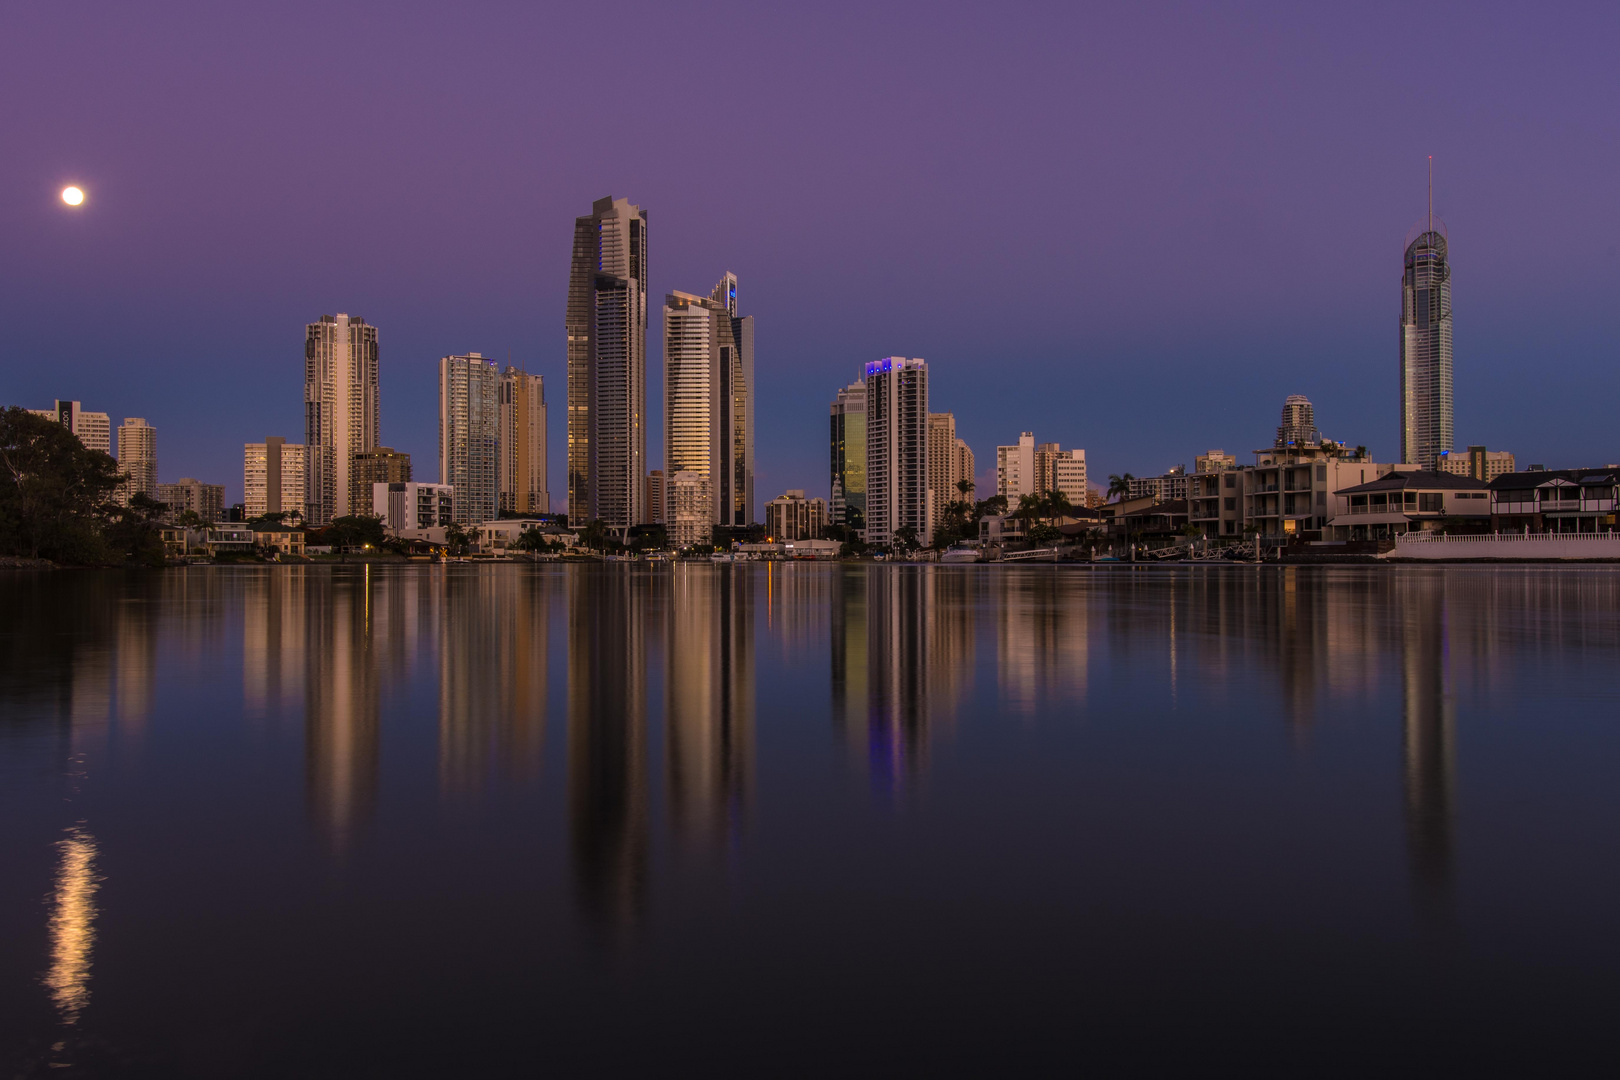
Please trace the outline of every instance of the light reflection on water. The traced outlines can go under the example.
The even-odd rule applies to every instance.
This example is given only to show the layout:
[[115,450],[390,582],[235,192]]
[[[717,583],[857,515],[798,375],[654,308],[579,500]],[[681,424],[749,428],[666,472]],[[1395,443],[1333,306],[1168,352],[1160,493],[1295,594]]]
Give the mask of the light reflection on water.
[[[1320,978],[1324,995],[1364,965],[1407,979],[1400,950],[1429,933],[1464,942],[1471,911],[1514,922],[1570,916],[1570,892],[1528,900],[1506,884],[1533,872],[1581,880],[1593,903],[1620,900],[1620,884],[1591,867],[1616,808],[1589,770],[1616,749],[1607,727],[1570,718],[1613,719],[1605,685],[1620,648],[1620,574],[1606,568],[1024,568],[684,564],[660,567],[310,567],[0,578],[11,621],[0,658],[0,764],[20,806],[6,843],[56,851],[42,967],[56,1021],[109,1032],[160,1062],[181,1040],[130,999],[136,985],[175,1017],[194,991],[168,982],[135,941],[97,940],[97,904],[127,905],[131,932],[167,933],[169,903],[201,905],[190,918],[229,924],[233,904],[276,911],[291,935],[257,963],[344,985],[395,955],[421,958],[368,991],[406,1012],[501,987],[492,1002],[529,1003],[538,970],[587,989],[602,963],[631,965],[647,1007],[678,1013],[728,999],[705,972],[742,964],[765,997],[828,977],[913,992],[897,1023],[911,1040],[985,1025],[1031,1006],[1016,990],[989,1006],[975,995],[980,979],[1058,1000],[1090,992],[1039,973],[1041,954],[1132,986],[1132,961],[1107,959],[1121,941],[1152,951],[1178,939],[1183,958],[1163,985],[1186,986],[1250,923],[1291,938],[1260,939],[1255,980],[1226,990],[1236,1017],[1297,1007],[1276,985]],[[283,998],[258,1000],[249,968],[192,956],[189,966],[240,1008],[272,1017],[254,1037],[291,1056],[313,1021]],[[904,932],[866,939],[888,917],[938,933],[944,956],[1027,931],[1041,950],[991,949],[967,970],[891,955]],[[1552,870],[1503,830],[1497,789],[1515,791],[1565,860]],[[180,854],[204,889],[106,869],[86,819],[133,869]],[[1175,990],[1129,990],[1090,1006],[1120,1022],[1187,1004]],[[564,1039],[585,1042],[624,1017],[584,989]],[[1454,963],[1483,964],[1494,954],[1477,928]],[[854,1029],[828,1041],[829,1055],[884,1042]],[[1587,793],[1588,817],[1571,817],[1557,794],[1568,783]],[[1387,1022],[1378,1005],[1358,998],[1345,1025]],[[497,936],[476,960],[450,943],[485,931]],[[1501,995],[1509,976],[1486,966],[1468,977]],[[686,940],[707,943],[700,969],[678,956]],[[522,1054],[516,1035],[487,1042],[489,1054]],[[823,1025],[843,1015],[830,997],[815,1005]],[[205,868],[229,861],[242,892]],[[1609,932],[1590,955],[1615,956],[1620,937]],[[89,1004],[91,944],[103,987]],[[761,1026],[787,1038],[791,1016]],[[394,918],[411,933],[378,940]]]

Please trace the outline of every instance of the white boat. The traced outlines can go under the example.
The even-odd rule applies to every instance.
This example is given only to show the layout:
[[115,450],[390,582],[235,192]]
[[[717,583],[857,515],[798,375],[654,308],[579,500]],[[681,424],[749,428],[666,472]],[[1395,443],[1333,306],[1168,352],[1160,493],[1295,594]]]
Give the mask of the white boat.
[[941,563],[971,563],[980,561],[980,554],[977,549],[959,544],[946,550],[940,557]]

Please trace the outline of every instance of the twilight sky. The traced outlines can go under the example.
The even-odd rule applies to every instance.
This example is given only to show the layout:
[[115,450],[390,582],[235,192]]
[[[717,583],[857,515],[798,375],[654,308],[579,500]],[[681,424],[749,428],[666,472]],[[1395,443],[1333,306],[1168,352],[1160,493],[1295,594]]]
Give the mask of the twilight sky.
[[[984,476],[1019,431],[1086,449],[1094,482],[1113,472],[1156,473],[1213,446],[1245,454],[1270,441],[1286,394],[1308,394],[1323,432],[1390,460],[1398,453],[1396,371],[1402,238],[1424,211],[1426,155],[1436,159],[1435,209],[1450,228],[1454,274],[1457,437],[1558,467],[1620,460],[1613,415],[1620,392],[1620,199],[1620,6],[1596,5],[968,5],[940,1],[918,5],[524,4],[6,5],[0,16],[0,403],[45,407],[57,396],[157,426],[161,481],[197,475],[241,499],[241,443],[273,434],[302,439],[302,327],[323,313],[357,313],[380,327],[384,442],[413,453],[418,479],[435,480],[436,361],[467,350],[522,362],[547,377],[553,505],[563,501],[565,291],[572,220],[601,195],[625,196],[649,210],[652,288],[706,292],[724,270],[739,275],[742,312],[757,316],[758,502],[794,486],[827,495],[826,402],[865,360],[898,353],[929,360],[933,409],[954,412]],[[649,462],[662,463],[661,336],[656,307],[649,336]],[[90,194],[76,212],[56,198],[67,182]]]

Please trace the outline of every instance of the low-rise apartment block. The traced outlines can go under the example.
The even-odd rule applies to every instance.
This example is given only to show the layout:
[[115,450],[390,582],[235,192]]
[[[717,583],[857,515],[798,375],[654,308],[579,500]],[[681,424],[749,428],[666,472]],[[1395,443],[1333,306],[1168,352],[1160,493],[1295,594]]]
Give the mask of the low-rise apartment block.
[[820,539],[824,536],[827,519],[827,509],[825,499],[806,499],[803,490],[793,489],[766,504],[765,534],[775,542],[798,540]]
[[206,484],[193,478],[183,477],[178,482],[170,484],[158,484],[156,497],[159,502],[165,504],[171,517],[189,511],[194,513],[205,523],[219,522],[224,516],[224,485]]
[[1488,482],[1516,471],[1515,455],[1507,451],[1489,451],[1485,445],[1469,446],[1465,452],[1443,451],[1438,456],[1436,466],[1437,471],[1468,476]]
[[427,530],[444,528],[455,520],[455,490],[453,485],[413,482],[374,483],[372,513],[382,521],[386,531],[408,539],[424,538]]

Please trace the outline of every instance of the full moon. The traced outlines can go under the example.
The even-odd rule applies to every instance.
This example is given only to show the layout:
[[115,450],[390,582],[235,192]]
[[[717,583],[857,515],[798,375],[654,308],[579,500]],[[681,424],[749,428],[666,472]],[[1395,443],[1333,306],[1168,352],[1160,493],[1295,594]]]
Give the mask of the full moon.
[[74,186],[68,186],[62,190],[61,195],[62,200],[68,205],[73,206],[78,206],[84,201],[85,195],[81,188]]

